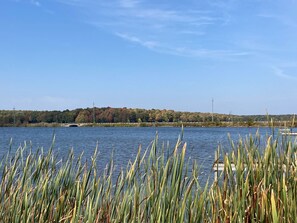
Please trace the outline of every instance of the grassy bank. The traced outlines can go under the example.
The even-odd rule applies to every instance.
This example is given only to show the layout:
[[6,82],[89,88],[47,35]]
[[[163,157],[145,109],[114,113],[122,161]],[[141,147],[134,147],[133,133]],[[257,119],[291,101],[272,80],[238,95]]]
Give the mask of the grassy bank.
[[[30,123],[16,124],[18,125],[13,124],[9,124],[1,125],[0,127],[66,127],[72,124],[76,124],[80,127],[180,127],[184,126],[185,127],[271,127],[271,121],[258,121],[256,122],[200,122],[150,122],[132,123],[128,122],[110,123],[55,123],[57,122],[49,123],[44,122],[38,123]],[[282,128],[285,127],[296,127],[296,125],[288,122],[273,121],[273,126]]]
[[[6,222],[276,222],[294,222],[297,218],[297,149],[289,139],[283,143],[268,136],[265,147],[259,148],[258,136],[240,140],[238,144],[231,143],[233,151],[228,154],[220,153],[220,158],[226,165],[217,182],[210,180],[208,185],[201,187],[198,179],[199,164],[190,162],[184,158],[187,151],[187,144],[179,140],[173,149],[158,148],[157,137],[142,156],[140,150],[133,162],[127,164],[126,169],[122,170],[119,175],[113,176],[114,167],[112,159],[103,172],[97,169],[96,164],[98,157],[96,149],[93,156],[88,162],[84,162],[81,157],[74,157],[73,152],[70,151],[67,159],[61,161],[58,155],[54,153],[52,147],[47,153],[40,149],[34,153],[25,145],[19,148],[16,152],[10,153],[3,159],[0,166],[2,173],[1,181],[0,214],[1,221]],[[235,163],[236,169],[235,173],[231,169],[231,163]]]

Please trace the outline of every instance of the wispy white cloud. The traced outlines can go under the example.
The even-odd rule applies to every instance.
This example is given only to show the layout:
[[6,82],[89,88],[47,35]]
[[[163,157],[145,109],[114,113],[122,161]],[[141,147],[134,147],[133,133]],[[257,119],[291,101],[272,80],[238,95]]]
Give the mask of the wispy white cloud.
[[123,33],[116,33],[117,36],[123,39],[134,43],[139,44],[147,48],[152,49],[156,48],[160,45],[157,42],[153,41],[146,41],[142,40],[137,37],[128,35]]
[[297,61],[288,61],[281,63],[281,67],[288,68],[297,68]]
[[297,81],[297,77],[296,75],[288,74],[287,74],[283,68],[278,67],[274,67],[272,68],[274,72],[274,73],[276,76],[284,79]]
[[38,0],[11,0],[17,3],[25,2],[26,3],[31,4],[37,7],[40,7],[41,6],[41,2]]
[[78,7],[84,8],[88,8],[92,2],[91,2],[88,0],[82,1],[84,0],[54,0],[57,2],[68,5]]
[[201,36],[206,34],[206,32],[200,31],[185,30],[183,30],[179,33],[184,34],[196,36]]
[[274,20],[274,21],[279,23],[285,26],[292,28],[297,28],[297,26],[296,21],[297,17],[293,18],[292,17],[285,14],[279,14],[281,13],[276,14],[268,13],[261,13],[257,15],[258,17],[269,20]]
[[226,11],[233,9],[240,1],[234,0],[223,0],[225,1],[219,0],[206,0],[210,6],[211,5],[214,6],[214,7],[222,9]]
[[187,57],[198,58],[196,57],[203,58],[227,58],[227,59],[232,57],[235,58],[239,57],[248,56],[252,53],[248,52],[240,52],[229,50],[212,50],[204,48],[199,49],[184,47],[173,46],[164,44],[154,41],[150,41],[141,39],[138,37],[122,33],[116,33],[117,36],[125,40],[142,46],[154,51],[178,56]]
[[120,6],[124,7],[125,8],[133,8],[137,6],[140,2],[139,0],[120,0],[119,2]]
[[[238,49],[230,48],[222,49],[218,49],[214,46],[210,46],[208,36],[209,32],[217,28],[221,29],[232,19],[225,10],[221,11],[212,11],[210,7],[191,7],[191,3],[188,7],[177,7],[176,4],[155,4],[146,0],[112,0],[107,3],[104,1],[85,0],[87,1],[77,0],[55,0],[70,5],[75,5],[83,10],[88,10],[89,18],[86,19],[89,24],[95,25],[110,32],[123,39],[132,43],[140,45],[150,50],[160,53],[164,53],[187,57],[199,57],[216,58],[239,57],[248,55],[251,53]],[[213,41],[221,41],[221,39],[212,35]],[[226,3],[223,8],[227,8]]]
[[34,6],[40,7],[41,5],[40,1],[35,0],[31,0],[31,4],[36,5]]

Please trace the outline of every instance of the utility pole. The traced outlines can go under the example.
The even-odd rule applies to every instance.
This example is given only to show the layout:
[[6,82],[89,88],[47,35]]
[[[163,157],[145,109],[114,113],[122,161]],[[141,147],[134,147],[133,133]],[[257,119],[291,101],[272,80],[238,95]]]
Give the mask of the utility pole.
[[212,122],[214,122],[214,99],[212,97]]
[[16,121],[16,116],[15,107],[13,107],[13,123],[15,127]]
[[93,124],[95,124],[95,105],[93,101]]

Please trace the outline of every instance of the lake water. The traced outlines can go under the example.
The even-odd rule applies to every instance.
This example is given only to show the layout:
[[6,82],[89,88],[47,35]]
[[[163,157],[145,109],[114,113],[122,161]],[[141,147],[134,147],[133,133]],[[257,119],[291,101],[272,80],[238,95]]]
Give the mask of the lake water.
[[[103,169],[110,159],[113,150],[116,168],[125,167],[129,160],[134,160],[136,154],[140,144],[143,150],[147,148],[153,140],[157,132],[159,139],[159,144],[165,143],[165,145],[169,144],[170,148],[173,148],[181,131],[181,128],[165,127],[147,127],[149,128],[118,127],[114,128],[110,127],[104,128],[100,127],[66,128],[17,128],[11,127],[9,128],[0,128],[0,155],[1,157],[7,153],[9,146],[10,139],[12,138],[12,148],[17,149],[19,145],[23,145],[25,141],[32,144],[33,151],[41,146],[46,150],[51,146],[53,134],[55,137],[55,143],[54,150],[59,153],[62,157],[66,156],[70,148],[73,148],[76,158],[83,150],[85,159],[90,158],[98,142],[100,155],[99,156],[98,167]],[[201,168],[200,172],[201,176],[208,176],[211,172],[211,167],[213,163],[215,151],[220,143],[226,151],[230,148],[228,133],[230,133],[232,139],[236,141],[239,139],[239,136],[245,136],[249,134],[256,135],[258,128],[184,128],[183,141],[187,143],[187,157],[197,161]],[[270,128],[259,128],[260,134],[263,138],[268,134],[272,134]]]

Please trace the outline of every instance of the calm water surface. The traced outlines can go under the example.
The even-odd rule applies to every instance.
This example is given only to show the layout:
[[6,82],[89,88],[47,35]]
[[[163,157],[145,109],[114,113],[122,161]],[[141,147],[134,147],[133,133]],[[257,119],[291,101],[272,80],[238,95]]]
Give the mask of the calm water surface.
[[[169,144],[169,148],[173,148],[181,131],[181,128],[165,127],[138,128],[128,127],[104,128],[100,127],[66,128],[17,128],[11,127],[9,128],[0,128],[0,157],[6,154],[9,147],[9,143],[12,138],[12,149],[17,149],[19,145],[23,145],[24,142],[31,143],[34,150],[42,146],[45,150],[49,148],[52,142],[53,135],[55,135],[55,143],[54,150],[63,157],[67,155],[69,149],[73,148],[76,156],[84,151],[84,156],[87,160],[92,155],[98,143],[100,153],[98,163],[98,167],[103,169],[110,159],[113,150],[114,152],[114,160],[117,168],[126,167],[128,161],[134,159],[140,144],[143,150],[147,148],[155,137],[156,133],[158,133],[160,147],[164,143],[165,145]],[[259,128],[184,128],[183,142],[187,142],[187,157],[197,161],[201,168],[201,175],[208,176],[211,172],[211,167],[213,163],[215,151],[220,143],[226,151],[230,146],[228,135],[229,132],[232,139],[236,141],[239,139],[239,136],[245,136],[249,134],[255,135]],[[260,128],[259,130],[261,137],[265,138],[267,134],[271,134],[270,128]]]

